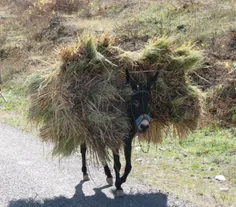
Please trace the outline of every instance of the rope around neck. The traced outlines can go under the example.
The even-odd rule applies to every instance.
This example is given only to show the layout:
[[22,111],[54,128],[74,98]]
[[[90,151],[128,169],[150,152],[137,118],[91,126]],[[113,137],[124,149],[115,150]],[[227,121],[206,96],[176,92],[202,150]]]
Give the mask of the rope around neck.
[[144,153],[148,153],[150,149],[150,145],[151,137],[149,135],[149,131],[148,133],[148,147],[146,151],[143,149],[139,136],[138,137],[139,145],[141,149],[142,152]]

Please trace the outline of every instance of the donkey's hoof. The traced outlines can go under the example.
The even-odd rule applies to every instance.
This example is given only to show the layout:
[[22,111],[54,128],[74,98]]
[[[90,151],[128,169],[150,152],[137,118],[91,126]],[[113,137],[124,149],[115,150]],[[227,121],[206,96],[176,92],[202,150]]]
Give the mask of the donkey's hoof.
[[83,181],[89,181],[90,179],[88,175],[83,175]]
[[113,185],[113,178],[111,177],[107,177],[106,180],[109,185]]
[[116,192],[116,196],[117,198],[125,196],[124,195],[124,193],[122,189],[121,190],[117,190]]

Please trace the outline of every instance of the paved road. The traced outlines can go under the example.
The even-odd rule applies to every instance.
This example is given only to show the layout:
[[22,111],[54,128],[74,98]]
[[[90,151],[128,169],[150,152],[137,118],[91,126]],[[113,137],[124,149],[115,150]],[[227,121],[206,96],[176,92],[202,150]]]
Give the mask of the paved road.
[[129,177],[127,184],[124,184],[124,192],[127,194],[121,198],[114,198],[114,187],[106,186],[105,177],[102,168],[98,168],[90,166],[89,171],[92,180],[87,182],[82,182],[81,179],[82,178],[80,157],[79,154],[64,160],[52,159],[49,154],[51,147],[43,145],[36,137],[22,131],[0,123],[0,207],[128,207],[132,206],[137,207],[146,206],[150,207],[185,206],[193,206],[183,201],[141,184]]

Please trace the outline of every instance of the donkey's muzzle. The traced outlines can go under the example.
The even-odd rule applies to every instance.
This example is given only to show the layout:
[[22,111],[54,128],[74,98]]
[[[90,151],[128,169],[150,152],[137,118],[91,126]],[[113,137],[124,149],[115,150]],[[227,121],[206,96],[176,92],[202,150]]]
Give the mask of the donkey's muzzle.
[[147,125],[141,124],[140,127],[143,132],[147,132],[146,131],[149,127],[149,125]]
[[142,132],[140,133],[144,132],[143,133],[146,132],[150,125],[148,120],[146,119],[144,119],[144,121],[143,119],[138,127],[139,128],[139,132]]

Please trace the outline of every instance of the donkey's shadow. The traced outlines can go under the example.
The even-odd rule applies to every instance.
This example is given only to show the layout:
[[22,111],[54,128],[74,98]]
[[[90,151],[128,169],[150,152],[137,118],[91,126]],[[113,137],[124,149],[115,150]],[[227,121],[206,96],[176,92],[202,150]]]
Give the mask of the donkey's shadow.
[[44,199],[43,201],[39,201],[32,199],[26,199],[14,200],[10,201],[8,207],[128,207],[132,206],[139,207],[145,206],[152,207],[167,207],[167,196],[159,192],[143,194],[138,193],[136,194],[128,194],[123,197],[119,198],[111,198],[107,197],[105,193],[102,192],[103,189],[110,187],[111,186],[105,186],[98,188],[93,189],[96,194],[87,196],[83,192],[82,188],[84,183],[82,181],[75,187],[76,191],[72,198],[67,198],[63,196],[56,197],[48,199]]

